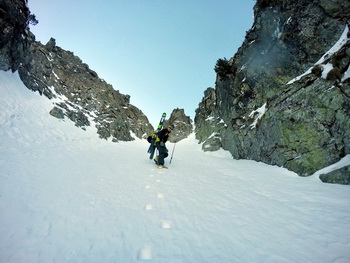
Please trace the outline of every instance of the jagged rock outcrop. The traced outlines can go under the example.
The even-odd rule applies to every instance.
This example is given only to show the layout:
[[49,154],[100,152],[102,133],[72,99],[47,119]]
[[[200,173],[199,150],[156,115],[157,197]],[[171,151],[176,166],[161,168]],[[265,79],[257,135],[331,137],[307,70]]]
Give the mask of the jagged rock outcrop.
[[[267,0],[257,0],[254,10],[255,19],[252,29],[248,31],[244,42],[234,57],[229,60],[219,60],[215,68],[217,75],[215,91],[206,92],[205,96],[196,112],[195,124],[196,128],[196,136],[201,142],[205,142],[212,132],[216,132],[216,140],[221,139],[222,148],[229,150],[235,159],[251,159],[285,167],[303,176],[311,175],[318,170],[338,161],[350,152],[350,82],[349,75],[350,53],[349,31],[350,15],[350,2],[341,0],[329,1],[285,0],[281,1]],[[346,181],[336,179],[338,176],[323,178],[323,181],[346,183]],[[341,38],[342,42],[334,49],[330,50]]]
[[219,150],[222,146],[220,134],[220,130],[226,126],[219,115],[219,112],[217,111],[216,98],[216,93],[215,89],[211,88],[207,88],[204,93],[204,97],[198,108],[196,109],[195,122],[195,133],[199,143],[203,143],[201,148],[205,151],[214,151]]
[[193,129],[192,121],[189,116],[185,115],[184,109],[180,109],[178,108],[173,110],[171,114],[169,119],[165,121],[163,126],[166,127],[171,125],[175,125],[175,129],[171,132],[171,134],[169,137],[169,141],[172,142],[178,142],[186,138],[192,133]]
[[30,12],[26,4],[23,0],[13,0],[9,1],[5,0],[0,0],[0,69],[5,71],[9,70],[16,71],[18,68],[19,64],[30,60],[30,55],[28,51],[28,37],[30,33],[28,28]]
[[36,41],[34,35],[29,32],[28,25],[32,18],[24,0],[0,1],[0,23],[2,31],[0,42],[0,69],[5,70],[12,69],[13,71],[18,70],[23,83],[30,89],[48,97],[53,100],[55,104],[50,112],[52,116],[62,119],[66,117],[73,121],[77,126],[83,128],[90,125],[95,125],[100,138],[110,138],[114,141],[122,140],[129,141],[134,139],[133,134],[140,139],[150,133],[153,129],[146,116],[137,108],[129,103],[130,99],[128,95],[122,94],[118,91],[114,90],[112,86],[98,77],[97,73],[92,70],[76,56],[72,52],[64,50],[56,45],[55,40],[51,39],[45,46]]
[[350,166],[348,166],[331,172],[326,174],[322,174],[318,177],[324,182],[331,183],[350,184]]

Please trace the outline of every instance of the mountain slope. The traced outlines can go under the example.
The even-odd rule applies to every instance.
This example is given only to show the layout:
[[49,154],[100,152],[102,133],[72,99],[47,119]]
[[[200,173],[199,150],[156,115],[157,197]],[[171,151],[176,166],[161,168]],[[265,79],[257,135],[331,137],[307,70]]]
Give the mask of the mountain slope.
[[[148,160],[147,151],[148,144],[140,140],[116,143],[99,139],[92,126],[85,131],[75,128],[72,122],[52,118],[47,114],[52,106],[52,102],[27,89],[21,82],[17,73],[0,72],[0,135],[1,139],[0,152],[0,261],[8,263],[87,262],[136,262],[140,260],[150,260],[157,262],[346,262],[350,260],[349,200],[350,188],[339,185],[322,184],[316,177],[300,178],[295,174],[284,169],[255,162],[233,160],[227,152],[204,153],[193,137],[176,144],[172,163],[167,170],[158,170],[152,162]],[[168,142],[170,153],[175,145]]]

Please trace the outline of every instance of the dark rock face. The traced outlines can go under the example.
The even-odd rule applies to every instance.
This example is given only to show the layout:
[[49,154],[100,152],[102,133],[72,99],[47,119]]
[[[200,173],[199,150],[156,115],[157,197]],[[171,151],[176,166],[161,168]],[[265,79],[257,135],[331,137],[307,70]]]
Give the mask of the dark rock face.
[[186,138],[192,133],[193,129],[192,121],[190,117],[185,115],[184,109],[181,109],[177,108],[176,110],[175,108],[171,114],[169,119],[165,121],[163,127],[167,127],[171,125],[175,125],[175,128],[171,133],[169,137],[169,141],[172,142],[178,142]]
[[0,0],[0,69],[5,71],[9,70],[16,71],[18,68],[19,64],[30,59],[30,55],[27,51],[28,45],[28,36],[30,35],[28,27],[30,13],[28,8],[23,0]]
[[324,182],[331,183],[350,184],[350,166],[348,166],[334,171],[327,174],[323,174],[319,176],[320,180]]
[[222,147],[220,134],[220,130],[226,127],[219,114],[217,110],[217,97],[216,90],[212,88],[208,88],[204,93],[204,97],[202,101],[196,111],[195,120],[195,131],[196,137],[202,145],[202,149],[205,151],[214,151],[218,150]]
[[[244,43],[232,59],[218,63],[216,69],[218,73],[215,90],[206,91],[203,101],[199,105],[195,116],[196,138],[205,143],[215,134],[217,145],[220,139],[222,148],[229,150],[236,159],[251,159],[285,167],[303,176],[311,175],[318,170],[338,161],[350,152],[350,80],[348,76],[350,60],[350,46],[348,26],[350,22],[350,1],[327,1],[288,0],[280,1],[258,0],[254,8],[255,20],[252,29],[248,31]],[[340,38],[344,39],[341,46],[336,52],[327,53]]]
[[66,51],[56,45],[55,40],[51,39],[45,46],[36,41],[34,35],[29,32],[28,25],[33,19],[24,0],[16,0],[6,1],[0,0],[0,24],[1,28],[0,49],[0,70],[18,70],[23,83],[30,89],[56,101],[55,105],[49,114],[60,119],[67,117],[74,122],[76,126],[83,128],[90,125],[96,126],[99,136],[105,139],[110,138],[114,141],[122,140],[129,141],[134,139],[132,132],[136,137],[141,138],[152,131],[153,129],[146,116],[137,108],[129,103],[130,99],[128,95],[124,95],[98,77],[97,73],[92,70],[70,51]]

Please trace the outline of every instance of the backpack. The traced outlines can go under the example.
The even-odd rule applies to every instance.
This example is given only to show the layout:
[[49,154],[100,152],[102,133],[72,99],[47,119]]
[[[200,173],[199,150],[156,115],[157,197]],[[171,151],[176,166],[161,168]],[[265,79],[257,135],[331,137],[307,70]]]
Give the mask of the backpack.
[[153,135],[148,136],[147,139],[148,142],[151,143],[156,141],[157,138],[158,140],[158,133],[159,132],[155,131],[151,134]]

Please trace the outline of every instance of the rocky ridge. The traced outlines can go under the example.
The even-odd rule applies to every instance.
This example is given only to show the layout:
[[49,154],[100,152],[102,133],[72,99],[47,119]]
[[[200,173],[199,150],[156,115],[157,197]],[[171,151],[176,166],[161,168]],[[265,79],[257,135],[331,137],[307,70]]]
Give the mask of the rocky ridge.
[[186,138],[193,132],[193,126],[192,121],[189,116],[185,115],[184,109],[180,109],[178,108],[173,110],[171,114],[169,119],[164,122],[164,127],[167,127],[174,124],[175,128],[171,133],[169,137],[169,141],[174,143]]
[[120,140],[125,141],[134,140],[130,131],[140,138],[152,131],[153,129],[146,116],[137,108],[129,103],[130,97],[121,93],[113,88],[110,84],[99,78],[96,72],[90,69],[88,65],[84,63],[70,51],[66,51],[57,46],[54,39],[50,39],[50,41],[45,45],[35,41],[31,43],[30,52],[32,55],[32,59],[30,63],[19,67],[19,72],[22,80],[28,88],[37,91],[51,99],[54,98],[61,98],[50,113],[54,116],[60,118],[68,117],[71,120],[79,127],[89,126],[93,122],[100,137],[106,139],[111,137],[114,141]]
[[[320,169],[338,161],[350,152],[350,81],[349,77],[350,51],[349,14],[350,2],[338,0],[333,1],[257,0],[254,10],[254,23],[252,29],[248,31],[244,42],[234,57],[229,60],[223,59],[219,60],[216,66],[217,78],[215,89],[207,89],[196,113],[195,122],[197,139],[202,142],[205,149],[216,149],[220,147],[229,150],[235,159],[250,159],[288,168],[302,176],[308,176]],[[334,175],[322,176],[324,182],[350,183],[349,169],[339,169]]]
[[141,110],[130,104],[130,97],[114,90],[112,86],[98,77],[97,73],[92,70],[76,56],[72,52],[64,50],[56,45],[54,38],[44,45],[35,40],[35,36],[30,32],[28,27],[32,17],[24,0],[0,1],[0,25],[2,29],[0,43],[0,70],[18,70],[23,83],[30,89],[36,91],[50,99],[55,99],[54,106],[49,114],[62,119],[66,117],[74,122],[76,126],[83,128],[90,125],[95,125],[99,136],[105,139],[110,138],[114,141],[127,141],[134,140],[134,136],[141,138],[152,132],[153,128]]

